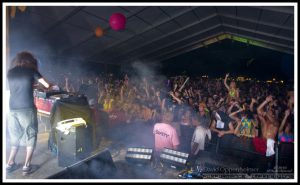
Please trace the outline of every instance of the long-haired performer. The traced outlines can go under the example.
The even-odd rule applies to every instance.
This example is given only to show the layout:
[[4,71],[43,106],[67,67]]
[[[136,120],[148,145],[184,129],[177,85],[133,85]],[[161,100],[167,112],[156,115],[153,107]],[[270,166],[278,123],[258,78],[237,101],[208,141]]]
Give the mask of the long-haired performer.
[[10,137],[11,149],[9,157],[6,168],[7,172],[11,172],[17,169],[19,167],[15,162],[15,158],[17,154],[19,146],[26,146],[26,157],[25,162],[23,168],[23,175],[27,175],[32,171],[31,164],[32,156],[36,145],[38,129],[37,116],[37,110],[34,104],[33,90],[33,86],[36,81],[40,82],[45,88],[49,89],[50,85],[41,75],[38,70],[38,62],[36,58],[30,52],[24,51],[17,54],[13,61],[13,66],[8,72],[7,77],[10,93],[9,107],[10,111],[8,115],[8,129]]

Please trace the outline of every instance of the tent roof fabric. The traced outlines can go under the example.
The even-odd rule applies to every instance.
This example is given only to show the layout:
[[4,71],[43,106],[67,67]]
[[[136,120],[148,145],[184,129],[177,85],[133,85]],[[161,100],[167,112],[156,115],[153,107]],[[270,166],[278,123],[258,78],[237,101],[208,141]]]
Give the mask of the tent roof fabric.
[[[25,25],[38,28],[38,30],[56,51],[57,55],[79,57],[84,61],[116,64],[135,61],[161,61],[175,56],[197,48],[196,45],[203,45],[205,40],[222,35],[228,35],[242,37],[265,43],[272,48],[281,48],[281,52],[294,53],[294,6],[84,6],[28,6],[25,12],[17,14],[17,16],[10,21],[10,30],[22,27],[21,25]],[[116,12],[123,13],[127,18],[126,29],[121,31],[112,30],[109,25],[109,17]],[[98,39],[93,32],[97,26],[101,26],[104,30],[104,35]],[[34,39],[38,34],[32,32],[28,39]]]

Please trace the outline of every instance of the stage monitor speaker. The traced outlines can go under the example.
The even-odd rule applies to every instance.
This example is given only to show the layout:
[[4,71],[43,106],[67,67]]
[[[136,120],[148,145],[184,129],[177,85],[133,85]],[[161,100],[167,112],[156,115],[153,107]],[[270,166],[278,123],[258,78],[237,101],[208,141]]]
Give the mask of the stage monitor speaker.
[[58,131],[57,147],[58,155],[58,165],[64,167],[70,166],[71,165],[89,156],[89,155],[92,151],[92,138],[90,133],[90,129],[83,126],[73,127],[72,130],[66,136],[62,131]]
[[62,99],[55,102],[53,107],[51,111],[50,117],[51,131],[49,135],[48,146],[51,151],[56,154],[57,154],[57,141],[58,135],[56,127],[58,122],[69,119],[78,118],[78,117],[83,118],[86,122],[88,127],[87,131],[89,131],[88,136],[93,138],[92,142],[94,143],[95,141],[95,121],[93,118],[93,113],[88,104],[86,98],[75,98],[71,99],[70,98],[66,99]]
[[110,179],[114,178],[115,175],[117,171],[117,169],[113,161],[110,153],[107,149],[103,151],[99,152],[75,164],[64,169],[64,170],[53,175],[48,177],[47,179]]

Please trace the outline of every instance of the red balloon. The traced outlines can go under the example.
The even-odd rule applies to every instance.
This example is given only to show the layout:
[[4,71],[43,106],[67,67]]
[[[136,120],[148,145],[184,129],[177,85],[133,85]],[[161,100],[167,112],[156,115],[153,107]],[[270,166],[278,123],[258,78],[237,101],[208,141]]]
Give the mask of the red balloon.
[[123,14],[119,13],[115,13],[113,14],[112,14],[109,21],[110,25],[113,30],[121,30],[125,29],[126,22],[126,18]]

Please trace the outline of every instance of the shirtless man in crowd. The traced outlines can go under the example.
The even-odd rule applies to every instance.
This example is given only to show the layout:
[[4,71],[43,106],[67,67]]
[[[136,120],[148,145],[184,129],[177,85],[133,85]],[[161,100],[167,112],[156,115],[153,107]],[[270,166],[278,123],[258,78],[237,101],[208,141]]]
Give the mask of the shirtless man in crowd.
[[[276,135],[278,131],[279,123],[275,115],[275,111],[273,107],[273,97],[270,95],[269,95],[264,102],[263,101],[257,109],[258,115],[258,116],[261,122],[262,130],[262,136],[266,141],[267,148],[266,151],[266,157],[272,161],[275,153],[274,145],[276,140]],[[267,104],[267,108],[265,112],[263,109]],[[269,164],[268,165],[270,168]]]
[[[257,110],[259,118],[262,124],[262,134],[265,139],[271,139],[275,141],[276,136],[278,129],[279,123],[275,116],[275,112],[273,106],[273,99],[271,95],[266,98],[266,100],[262,103],[261,103]],[[265,112],[264,113],[263,109],[268,103],[267,111]]]

